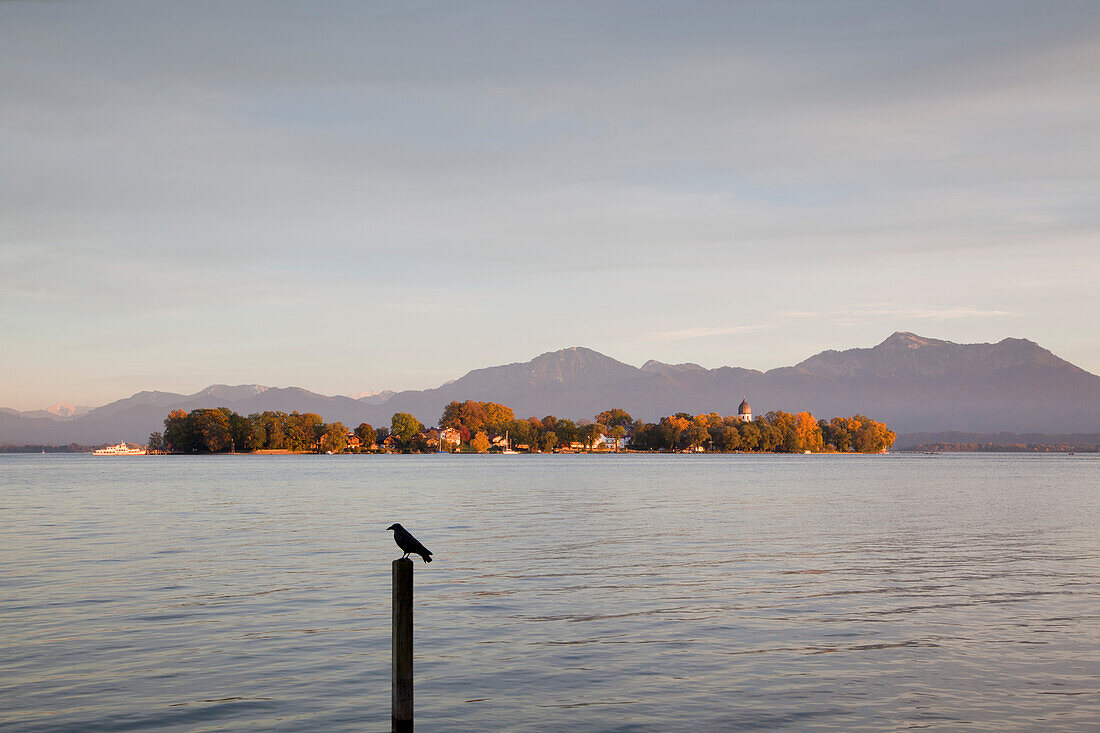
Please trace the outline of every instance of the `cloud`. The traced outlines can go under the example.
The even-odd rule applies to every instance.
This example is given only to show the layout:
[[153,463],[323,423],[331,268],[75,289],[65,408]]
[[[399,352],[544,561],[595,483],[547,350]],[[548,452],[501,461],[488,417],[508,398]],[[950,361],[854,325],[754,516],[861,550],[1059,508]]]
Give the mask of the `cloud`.
[[797,310],[785,310],[780,313],[781,317],[793,319],[819,319],[842,325],[860,325],[887,318],[892,324],[908,320],[945,321],[958,319],[1014,317],[1022,314],[1010,310],[981,308],[966,306],[939,306],[935,305],[901,306],[890,304],[873,303],[819,311]]
[[647,342],[676,341],[704,338],[765,330],[771,327],[762,325],[745,325],[744,326],[718,327],[698,326],[669,331],[653,332],[646,334],[642,340]]

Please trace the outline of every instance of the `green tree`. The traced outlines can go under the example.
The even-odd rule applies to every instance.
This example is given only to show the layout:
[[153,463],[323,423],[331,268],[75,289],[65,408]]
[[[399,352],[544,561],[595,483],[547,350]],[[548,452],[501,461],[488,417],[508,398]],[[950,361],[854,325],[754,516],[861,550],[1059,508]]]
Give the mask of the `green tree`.
[[558,419],[554,427],[554,431],[558,437],[558,442],[567,444],[578,440],[577,435],[577,426],[573,421],[566,419]]
[[738,420],[736,425],[740,438],[741,446],[741,450],[754,451],[759,449],[761,433],[759,427],[756,423]]
[[765,414],[765,422],[776,430],[778,434],[777,440],[771,449],[783,452],[796,452],[800,450],[797,428],[797,421],[794,415],[780,411],[771,411]]
[[259,414],[254,414],[249,417],[253,430],[256,447],[265,449],[280,450],[287,448],[287,440],[286,433],[289,423],[289,417],[286,413],[274,411],[266,411]]
[[538,436],[537,432],[532,423],[526,420],[513,420],[506,426],[506,432],[513,446],[525,444],[533,446]]
[[391,421],[390,434],[403,443],[411,441],[414,437],[424,430],[424,427],[415,417],[408,413],[397,412],[392,416]]
[[754,421],[758,431],[757,450],[767,452],[782,450],[782,433],[762,416]]
[[166,449],[178,453],[192,453],[197,449],[195,443],[194,425],[186,411],[182,410],[173,410],[164,421],[164,438]]
[[154,432],[149,435],[146,448],[148,452],[162,452],[165,448],[164,438],[160,432]]
[[626,434],[626,427],[622,425],[616,425],[610,428],[609,436],[613,438],[615,442],[614,447],[617,452],[620,448],[623,440]]
[[558,443],[558,438],[555,432],[548,430],[542,434],[539,440],[540,449],[546,453],[552,452]]
[[340,422],[335,422],[324,426],[324,431],[319,442],[321,450],[336,453],[343,452],[347,447],[347,441],[348,429]]
[[716,449],[723,452],[732,452],[741,448],[741,441],[740,434],[736,426],[730,425],[723,425],[720,427],[715,427],[710,429],[713,444]]
[[655,450],[663,447],[662,443],[663,439],[662,432],[658,425],[643,422],[634,426],[631,442],[631,446],[636,449],[643,450]]
[[232,445],[228,415],[229,410],[224,408],[217,409],[195,409],[187,416],[193,425],[194,434],[197,439],[191,447],[199,452],[221,452],[228,451]]
[[234,412],[230,412],[227,416],[231,445],[231,449],[240,452],[250,452],[256,448],[256,437],[253,424],[251,420]]
[[322,417],[314,413],[299,413],[295,411],[286,417],[286,424],[284,428],[284,433],[286,437],[286,449],[298,451],[315,451],[318,447],[319,434],[318,429],[323,423]]
[[578,427],[576,434],[577,439],[584,444],[587,449],[592,450],[595,446],[603,432],[599,424],[589,423]]
[[684,432],[683,436],[688,448],[703,446],[709,441],[711,437],[707,428],[702,425],[697,424],[693,424]]

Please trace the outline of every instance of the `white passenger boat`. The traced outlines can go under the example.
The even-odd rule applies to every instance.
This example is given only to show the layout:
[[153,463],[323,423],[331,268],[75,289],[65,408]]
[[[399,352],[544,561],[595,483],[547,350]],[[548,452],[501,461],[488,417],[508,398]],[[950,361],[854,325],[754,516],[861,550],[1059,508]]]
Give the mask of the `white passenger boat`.
[[93,455],[146,455],[146,449],[131,447],[125,442],[120,442],[119,444],[99,449],[93,451]]

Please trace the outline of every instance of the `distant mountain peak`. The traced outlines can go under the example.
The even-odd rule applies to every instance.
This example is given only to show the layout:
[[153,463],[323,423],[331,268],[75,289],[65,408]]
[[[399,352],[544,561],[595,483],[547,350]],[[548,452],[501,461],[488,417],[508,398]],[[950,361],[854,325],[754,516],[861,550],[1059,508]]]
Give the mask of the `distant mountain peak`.
[[239,385],[213,384],[190,396],[194,398],[209,398],[233,401],[245,399],[261,394],[271,388],[257,384]]
[[366,404],[377,405],[383,404],[396,394],[394,390],[387,390],[359,392],[350,396],[351,398]]
[[468,387],[472,394],[484,394],[485,389],[494,389],[503,385],[524,385],[543,388],[553,385],[559,388],[569,385],[607,384],[635,377],[640,373],[637,368],[618,361],[587,347],[575,346],[554,351],[545,352],[526,362],[519,362],[473,370],[446,387],[457,385]]
[[670,364],[651,359],[640,368],[644,371],[649,372],[666,373],[677,372],[681,373],[686,372],[703,372],[708,371],[699,364],[688,362],[676,364]]
[[911,332],[898,331],[893,334],[874,348],[879,349],[899,348],[914,349],[934,345],[948,345],[955,346],[953,342],[929,338],[920,336]]
[[983,377],[1003,368],[1027,368],[1039,365],[1055,367],[1073,367],[1028,339],[1007,338],[995,344],[987,343],[960,344],[955,342],[924,337],[908,332],[898,331],[873,348],[855,348],[842,351],[827,350],[805,360],[796,366],[807,373],[832,378],[872,377],[897,379],[959,377]]

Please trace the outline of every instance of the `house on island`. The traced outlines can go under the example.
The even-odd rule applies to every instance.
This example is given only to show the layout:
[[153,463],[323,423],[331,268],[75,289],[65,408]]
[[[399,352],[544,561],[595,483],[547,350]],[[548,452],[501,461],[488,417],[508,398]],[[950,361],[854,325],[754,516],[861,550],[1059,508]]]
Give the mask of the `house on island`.
[[424,432],[418,433],[417,440],[424,445],[433,450],[440,450],[442,445],[440,437],[440,431],[434,428],[432,428]]
[[452,427],[448,427],[439,431],[439,441],[443,447],[449,446],[456,449],[461,443],[461,433],[459,430]]

